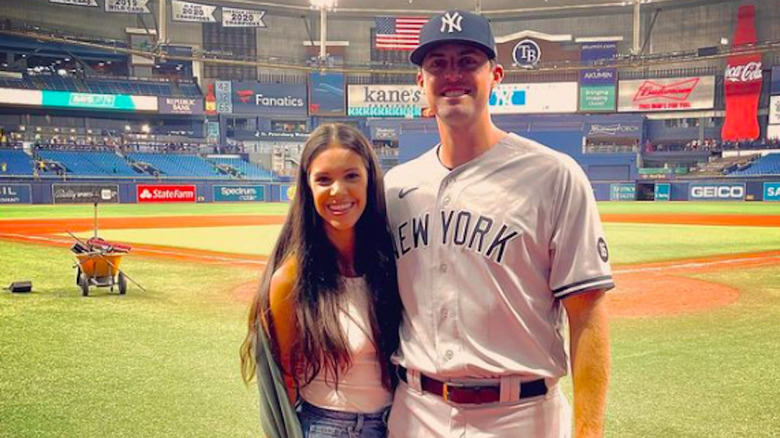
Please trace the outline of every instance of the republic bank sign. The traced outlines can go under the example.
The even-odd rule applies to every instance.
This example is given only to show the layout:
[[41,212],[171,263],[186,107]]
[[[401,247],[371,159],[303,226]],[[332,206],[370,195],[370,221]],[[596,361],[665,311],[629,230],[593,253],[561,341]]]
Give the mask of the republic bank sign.
[[246,81],[233,81],[232,86],[232,102],[234,114],[249,114],[279,116],[291,115],[296,116],[306,116],[308,106],[306,84],[275,84]]

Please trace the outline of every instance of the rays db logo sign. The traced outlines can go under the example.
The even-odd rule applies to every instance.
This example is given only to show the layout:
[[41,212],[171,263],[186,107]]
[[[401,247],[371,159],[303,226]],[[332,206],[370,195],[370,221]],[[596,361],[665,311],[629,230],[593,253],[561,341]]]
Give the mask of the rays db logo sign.
[[744,184],[695,184],[690,186],[690,191],[689,193],[691,200],[728,200],[732,201],[737,200],[744,200],[745,194],[745,188]]
[[516,44],[513,50],[513,55],[514,65],[526,68],[532,68],[541,60],[542,52],[538,44],[534,41],[529,39],[525,39]]

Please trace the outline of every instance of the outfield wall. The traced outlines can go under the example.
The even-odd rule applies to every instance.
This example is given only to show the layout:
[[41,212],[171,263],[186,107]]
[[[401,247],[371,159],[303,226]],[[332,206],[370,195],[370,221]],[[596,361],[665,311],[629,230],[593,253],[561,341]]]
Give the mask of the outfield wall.
[[[214,181],[158,182],[118,180],[101,180],[35,181],[28,179],[4,179],[0,184],[0,205],[13,204],[60,204],[101,202],[106,203],[182,203],[227,202],[287,202],[293,197],[294,185],[290,183],[273,183],[253,181]],[[594,194],[598,201],[632,201],[636,200],[657,201],[780,201],[780,176],[772,178],[750,179],[665,181],[659,180],[592,182]]]
[[597,201],[722,201],[726,202],[751,201],[760,201],[775,202],[780,201],[780,175],[772,178],[754,179],[749,180],[741,179],[726,179],[671,181],[660,180],[656,181],[647,180],[633,181],[597,182],[592,184]]
[[175,203],[230,202],[288,202],[292,195],[293,185],[289,183],[273,183],[253,181],[191,181],[161,182],[114,180],[88,180],[70,179],[66,181],[36,181],[28,179],[0,180],[0,205],[9,204],[65,204],[98,202],[105,203]]

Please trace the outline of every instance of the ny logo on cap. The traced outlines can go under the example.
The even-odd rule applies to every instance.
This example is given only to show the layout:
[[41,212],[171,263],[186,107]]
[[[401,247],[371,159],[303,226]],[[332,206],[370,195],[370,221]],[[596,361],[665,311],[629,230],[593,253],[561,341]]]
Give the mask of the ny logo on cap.
[[458,12],[454,12],[451,16],[448,11],[441,19],[442,23],[441,27],[440,32],[445,32],[445,27],[447,33],[453,33],[456,29],[458,32],[462,31],[461,22],[463,18]]

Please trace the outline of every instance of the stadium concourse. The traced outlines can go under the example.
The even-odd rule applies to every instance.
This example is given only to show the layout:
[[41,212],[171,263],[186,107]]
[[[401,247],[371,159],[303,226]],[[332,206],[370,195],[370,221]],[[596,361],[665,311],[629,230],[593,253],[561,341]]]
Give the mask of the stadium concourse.
[[[0,436],[257,436],[255,403],[231,373],[242,328],[223,323],[241,321],[295,189],[293,181],[308,134],[324,123],[339,122],[357,127],[371,142],[385,171],[419,156],[439,142],[437,127],[408,58],[424,21],[445,9],[461,8],[489,18],[506,76],[489,97],[492,118],[501,129],[535,140],[575,159],[588,177],[602,215],[618,287],[608,295],[614,318],[614,370],[607,416],[607,436],[773,436],[780,427],[777,417],[776,363],[780,360],[771,341],[780,312],[776,295],[780,258],[780,22],[780,0],[199,0],[0,0],[0,279],[0,284],[31,277],[36,295],[0,294],[0,392],[14,395],[0,398]],[[150,291],[141,295],[131,284],[127,295],[110,301],[102,291],[82,300],[70,272],[67,230],[87,238],[94,226],[92,207],[99,204],[101,236],[134,246],[122,265]],[[180,371],[203,359],[196,388],[180,380]],[[107,326],[116,338],[141,337],[137,342],[116,342],[86,324]],[[72,400],[102,409],[100,415],[83,411]],[[179,332],[196,333],[204,342],[197,343]],[[170,314],[183,316],[172,331]],[[102,369],[83,367],[83,363],[103,364]],[[116,367],[114,355],[128,362]],[[702,369],[718,370],[702,378]]]

